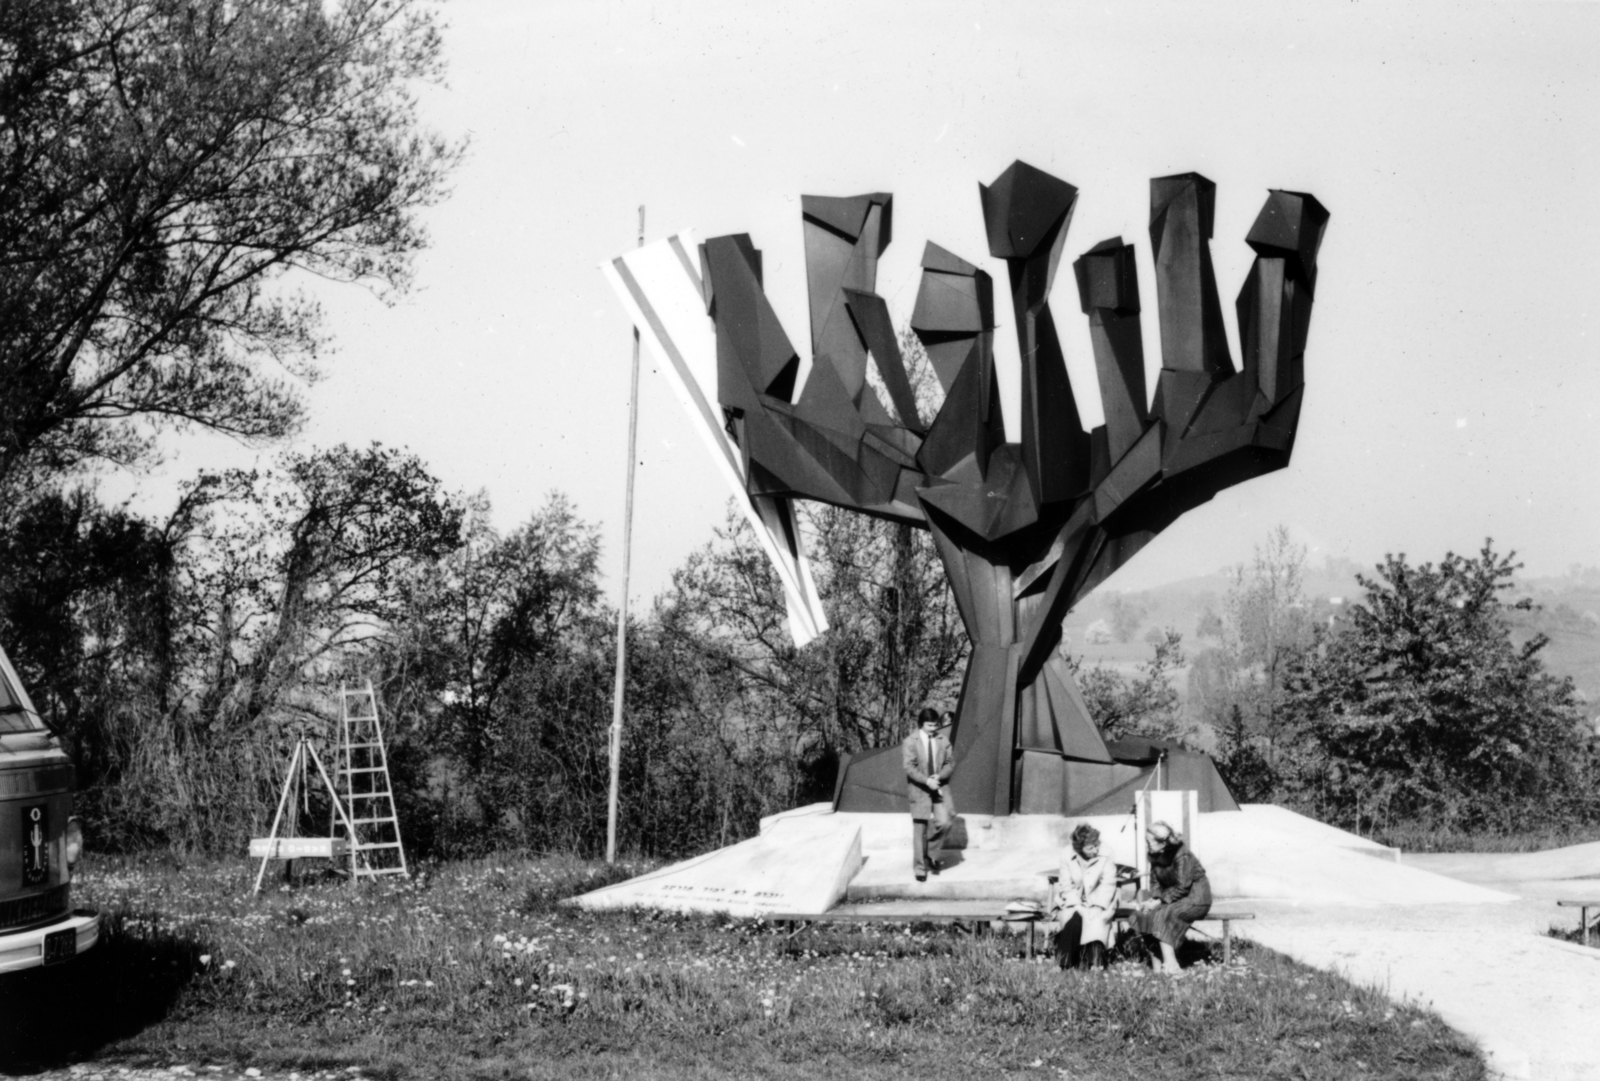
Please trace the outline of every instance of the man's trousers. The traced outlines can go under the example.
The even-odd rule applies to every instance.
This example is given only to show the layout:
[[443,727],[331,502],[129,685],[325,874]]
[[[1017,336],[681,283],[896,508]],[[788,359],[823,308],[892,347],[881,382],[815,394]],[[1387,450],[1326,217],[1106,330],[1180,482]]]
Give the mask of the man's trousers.
[[949,801],[939,801],[932,804],[930,818],[913,818],[913,868],[915,876],[919,879],[925,877],[930,867],[939,859],[945,839],[952,826]]

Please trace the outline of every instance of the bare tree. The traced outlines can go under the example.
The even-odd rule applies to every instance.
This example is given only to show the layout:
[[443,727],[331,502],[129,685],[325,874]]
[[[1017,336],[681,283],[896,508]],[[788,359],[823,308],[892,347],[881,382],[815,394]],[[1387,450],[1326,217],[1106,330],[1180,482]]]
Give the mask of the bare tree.
[[1286,528],[1279,525],[1257,549],[1251,564],[1234,567],[1219,626],[1220,645],[1197,656],[1189,685],[1201,716],[1222,738],[1230,755],[1248,741],[1270,767],[1274,765],[1285,735],[1287,682],[1291,667],[1312,643],[1314,622],[1304,592],[1305,548],[1293,542]]

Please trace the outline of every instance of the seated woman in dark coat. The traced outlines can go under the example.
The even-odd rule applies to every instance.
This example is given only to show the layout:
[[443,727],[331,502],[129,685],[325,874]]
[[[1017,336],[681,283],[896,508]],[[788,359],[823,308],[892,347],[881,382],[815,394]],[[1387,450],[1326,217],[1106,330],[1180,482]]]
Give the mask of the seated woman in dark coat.
[[1149,827],[1146,834],[1151,873],[1151,897],[1135,904],[1132,922],[1136,932],[1153,936],[1159,940],[1163,963],[1162,970],[1170,975],[1181,972],[1175,950],[1193,922],[1204,917],[1211,906],[1211,892],[1204,868],[1168,823],[1157,821]]

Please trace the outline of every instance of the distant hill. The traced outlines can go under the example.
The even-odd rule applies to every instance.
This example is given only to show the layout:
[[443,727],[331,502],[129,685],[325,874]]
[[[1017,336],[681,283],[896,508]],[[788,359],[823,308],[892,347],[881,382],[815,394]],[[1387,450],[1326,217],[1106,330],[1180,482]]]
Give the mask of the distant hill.
[[1591,718],[1600,718],[1600,569],[1576,569],[1565,576],[1529,580],[1519,583],[1519,594],[1529,596],[1540,607],[1532,613],[1516,613],[1514,619],[1514,639],[1522,643],[1536,633],[1544,633],[1550,640],[1541,655],[1551,672],[1571,677],[1588,704],[1587,711]]
[[[1092,662],[1101,661],[1116,664],[1137,664],[1149,659],[1151,647],[1144,637],[1153,629],[1172,628],[1182,634],[1187,649],[1198,649],[1206,643],[1199,635],[1201,619],[1209,611],[1220,616],[1232,581],[1231,569],[1221,569],[1211,574],[1185,579],[1148,590],[1125,593],[1098,591],[1090,595],[1064,622],[1070,651]],[[1307,569],[1304,581],[1306,597],[1314,603],[1336,600],[1347,603],[1358,598],[1361,592],[1356,581],[1356,574],[1371,570],[1348,560],[1328,560],[1318,567]],[[1145,610],[1129,642],[1096,642],[1087,632],[1099,620],[1111,625],[1118,597]]]
[[[1146,636],[1169,626],[1183,636],[1185,652],[1191,656],[1216,642],[1200,635],[1201,621],[1208,610],[1221,616],[1232,573],[1221,569],[1212,574],[1185,579],[1148,590],[1125,593],[1096,591],[1065,619],[1067,650],[1090,664],[1103,663],[1129,672],[1149,660],[1153,652]],[[1551,640],[1540,655],[1553,673],[1570,677],[1586,702],[1588,715],[1600,720],[1600,568],[1575,568],[1565,576],[1517,580],[1514,597],[1528,596],[1540,607],[1532,612],[1513,614],[1513,639],[1520,645],[1539,632]],[[1364,592],[1355,580],[1358,574],[1372,575],[1375,569],[1346,560],[1329,559],[1317,567],[1307,567],[1304,584],[1306,596],[1315,606],[1331,608],[1335,600],[1346,604],[1361,600]],[[1143,611],[1128,641],[1106,640],[1119,600]],[[1185,689],[1186,671],[1175,680],[1181,692]]]

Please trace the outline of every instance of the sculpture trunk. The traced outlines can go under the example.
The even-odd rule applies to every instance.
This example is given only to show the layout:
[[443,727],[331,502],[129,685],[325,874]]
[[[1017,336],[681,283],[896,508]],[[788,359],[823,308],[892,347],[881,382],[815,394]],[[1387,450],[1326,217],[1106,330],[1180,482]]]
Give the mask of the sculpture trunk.
[[[951,785],[956,807],[968,813],[1005,815],[1016,812],[1059,813],[1075,800],[1069,790],[1072,761],[1110,765],[1113,760],[1089,713],[1070,671],[1051,643],[1046,659],[1029,675],[1024,656],[1027,629],[1037,621],[1047,599],[1044,589],[1029,589],[1017,596],[1017,575],[998,545],[983,542],[937,511],[929,510],[929,524],[972,645],[953,736],[958,764]],[[1095,788],[1103,788],[1104,770],[1099,768]]]

